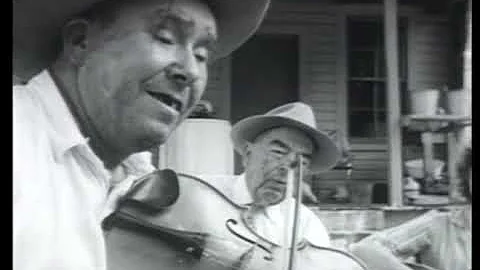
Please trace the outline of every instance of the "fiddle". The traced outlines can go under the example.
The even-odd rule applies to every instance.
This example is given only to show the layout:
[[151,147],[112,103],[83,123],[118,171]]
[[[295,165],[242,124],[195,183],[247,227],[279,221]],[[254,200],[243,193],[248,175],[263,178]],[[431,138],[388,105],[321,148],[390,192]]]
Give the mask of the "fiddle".
[[137,180],[131,189],[120,202],[117,210],[104,221],[108,269],[115,270],[137,269],[142,270],[162,269],[167,270],[189,269],[206,270],[237,270],[284,269],[285,262],[281,259],[295,258],[295,268],[288,269],[317,270],[338,269],[366,269],[358,259],[343,251],[314,245],[306,241],[299,241],[289,248],[289,252],[296,253],[295,257],[285,255],[281,246],[261,237],[248,224],[251,207],[236,204],[217,189],[202,179],[184,174],[177,174],[170,170],[164,170],[151,173]]
[[[246,228],[242,219],[242,214],[249,208],[237,205],[208,183],[198,178],[184,174],[176,174],[169,170],[154,172],[138,180],[129,193],[120,201],[118,209],[103,222],[106,238],[107,258],[108,268],[113,270],[134,269],[197,269],[201,270],[214,269],[244,269],[244,264],[253,260],[257,261],[258,269],[264,269],[260,262],[268,262],[272,260],[271,248],[268,243],[258,238]],[[151,190],[156,187],[165,185],[151,185],[146,182],[169,182],[169,185],[177,185],[179,191],[174,201],[161,205],[149,203],[157,200],[150,198],[159,193]]]

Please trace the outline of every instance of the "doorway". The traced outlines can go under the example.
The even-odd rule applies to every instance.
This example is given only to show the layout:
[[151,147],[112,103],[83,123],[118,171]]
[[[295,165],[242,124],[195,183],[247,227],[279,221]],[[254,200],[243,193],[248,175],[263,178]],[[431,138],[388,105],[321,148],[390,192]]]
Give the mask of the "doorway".
[[[231,123],[234,124],[244,118],[258,114],[263,114],[272,109],[283,104],[299,100],[299,39],[298,35],[292,34],[272,34],[258,34],[254,36],[240,48],[232,54],[231,95]],[[241,165],[240,157],[235,153],[235,174],[241,173],[243,169]]]

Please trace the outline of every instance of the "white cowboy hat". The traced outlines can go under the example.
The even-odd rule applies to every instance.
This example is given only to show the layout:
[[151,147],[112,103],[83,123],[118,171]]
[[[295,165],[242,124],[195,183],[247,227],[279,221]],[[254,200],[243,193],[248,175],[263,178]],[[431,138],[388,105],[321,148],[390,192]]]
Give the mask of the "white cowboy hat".
[[244,151],[247,142],[251,142],[259,135],[263,132],[278,127],[294,127],[306,133],[312,140],[315,144],[316,148],[312,156],[311,170],[315,172],[327,170],[335,165],[340,156],[339,151],[336,145],[328,135],[317,129],[314,113],[311,107],[301,102],[294,102],[273,109],[263,115],[257,115],[246,118],[240,121],[233,126],[231,132],[232,141],[236,151],[240,153]]
[[[13,5],[13,75],[26,81],[47,67],[57,55],[60,44],[58,40],[61,26],[69,18],[86,10],[93,5],[104,0],[14,0]],[[209,5],[216,18],[219,30],[219,43],[214,58],[219,58],[228,55],[242,44],[254,33],[261,23],[268,8],[270,0],[203,0]]]

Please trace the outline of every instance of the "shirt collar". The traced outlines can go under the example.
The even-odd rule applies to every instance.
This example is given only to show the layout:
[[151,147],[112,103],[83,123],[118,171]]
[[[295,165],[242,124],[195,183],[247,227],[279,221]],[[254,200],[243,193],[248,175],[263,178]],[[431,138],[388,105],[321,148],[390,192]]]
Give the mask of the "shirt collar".
[[236,179],[233,186],[233,191],[231,199],[236,203],[240,205],[245,205],[250,204],[254,201],[250,193],[246,184],[245,174],[240,174]]
[[65,153],[74,147],[80,145],[88,145],[88,138],[82,135],[74,118],[66,103],[61,95],[59,90],[50,74],[47,70],[45,70],[31,80],[29,82],[27,87],[32,88],[43,107],[47,121],[50,125],[50,131],[52,135],[52,144],[56,160],[61,160]]

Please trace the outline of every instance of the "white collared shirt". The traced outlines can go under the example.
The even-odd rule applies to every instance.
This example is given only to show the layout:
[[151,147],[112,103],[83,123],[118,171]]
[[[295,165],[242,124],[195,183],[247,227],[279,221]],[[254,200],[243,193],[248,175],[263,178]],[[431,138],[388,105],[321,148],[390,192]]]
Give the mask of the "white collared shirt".
[[[55,84],[47,71],[43,71],[26,85],[13,87],[13,267],[17,270],[102,270],[106,268],[104,240],[100,221],[113,210],[116,197],[129,187],[129,182],[154,169],[149,162],[149,157],[147,153],[132,155],[112,172],[107,170],[102,162],[94,153],[88,144],[88,138],[83,137]],[[108,190],[113,190],[111,198],[107,197]],[[120,191],[113,187],[118,185]]]
[[[275,243],[278,244],[284,243],[283,239],[285,235],[285,217],[287,210],[286,208],[287,204],[285,200],[282,203],[267,207],[262,211],[257,213],[253,218],[253,224],[257,233]],[[321,221],[309,208],[302,204],[300,209],[299,238],[307,240],[311,243],[320,246],[331,246],[328,231]],[[228,179],[215,178],[213,185],[218,187],[228,197],[234,202],[240,205],[244,205],[254,202],[246,185],[244,174]]]

